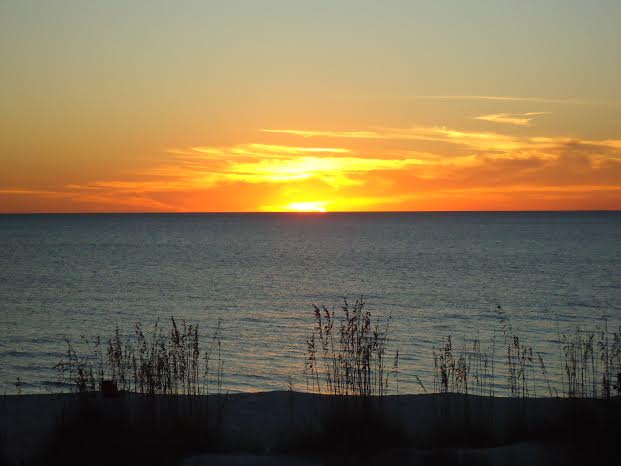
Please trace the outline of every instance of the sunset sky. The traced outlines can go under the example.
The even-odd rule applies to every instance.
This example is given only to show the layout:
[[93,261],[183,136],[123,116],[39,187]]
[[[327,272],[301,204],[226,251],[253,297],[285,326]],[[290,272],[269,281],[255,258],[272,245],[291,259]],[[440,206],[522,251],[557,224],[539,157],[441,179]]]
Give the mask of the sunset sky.
[[621,209],[621,1],[559,1],[337,1],[232,1],[0,0],[0,212],[301,211],[438,210],[532,210]]

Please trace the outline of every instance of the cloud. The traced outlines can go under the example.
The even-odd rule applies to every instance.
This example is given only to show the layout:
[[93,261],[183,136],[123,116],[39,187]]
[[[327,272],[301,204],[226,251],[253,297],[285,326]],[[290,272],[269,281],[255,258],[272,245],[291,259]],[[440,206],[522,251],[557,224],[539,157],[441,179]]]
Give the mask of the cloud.
[[169,153],[177,155],[190,156],[193,158],[212,159],[216,160],[231,156],[252,158],[268,156],[273,157],[287,157],[295,155],[318,154],[347,154],[351,152],[348,148],[322,147],[304,147],[281,145],[254,143],[237,145],[229,148],[222,148],[206,146],[199,146],[188,149],[172,149],[168,150]]
[[349,186],[361,184],[362,180],[353,179],[353,176],[361,173],[386,170],[400,170],[409,166],[426,164],[423,160],[413,158],[407,159],[389,159],[354,157],[315,157],[304,156],[287,159],[264,159],[252,162],[232,163],[223,176],[228,179],[253,183],[269,183],[274,182],[278,183],[316,178],[333,187]]
[[0,188],[0,194],[8,195],[23,196],[55,197],[64,197],[69,194],[61,191],[45,190],[38,189],[18,188]]
[[[533,137],[493,131],[471,131],[448,127],[413,126],[404,128],[379,127],[348,130],[264,129],[259,140],[228,146],[203,145],[169,150],[167,160],[143,170],[127,173],[111,179],[98,179],[40,190],[21,187],[0,188],[0,196],[24,199],[44,199],[50,202],[66,202],[92,210],[273,210],[313,206],[334,210],[444,208],[440,203],[444,199],[456,208],[476,208],[475,200],[509,209],[510,205],[529,206],[517,203],[522,196],[529,199],[581,200],[586,206],[589,198],[601,203],[596,206],[621,208],[621,140],[584,138],[551,135]],[[280,135],[299,137],[304,143],[272,144]]]
[[152,167],[133,174],[126,179],[108,180],[99,180],[81,184],[70,184],[62,187],[70,193],[83,193],[83,199],[108,201],[116,196],[125,199],[151,197],[162,194],[214,189],[223,185],[258,184],[282,186],[301,183],[318,182],[335,190],[345,189],[365,184],[367,174],[402,170],[427,164],[428,160],[407,154],[390,157],[369,157],[356,154],[352,149],[341,147],[292,146],[257,143],[251,143],[225,147],[204,146],[171,150],[172,160],[168,163]]
[[[98,182],[92,185],[83,186],[79,185],[67,185],[54,190],[11,188],[0,189],[0,195],[4,195],[40,199],[62,200],[73,205],[88,205],[90,212],[116,210],[120,208],[140,211],[147,210],[159,210],[174,211],[174,206],[164,202],[158,201],[147,195],[127,195],[126,191],[120,191],[115,188],[110,189],[106,187],[106,182]],[[79,211],[80,209],[63,208],[54,211]],[[115,186],[115,182],[111,182],[111,186]]]
[[540,97],[518,96],[501,96],[479,95],[430,95],[428,96],[421,95],[411,97],[412,99],[423,100],[446,100],[469,101],[469,100],[480,101],[511,102],[533,103],[550,104],[560,104],[583,105],[601,103],[596,101],[568,98],[564,99]]
[[262,132],[300,136],[305,138],[318,137],[348,139],[419,141],[427,141],[461,145],[474,148],[478,150],[509,150],[521,148],[520,140],[515,136],[489,132],[478,132],[457,130],[444,127],[430,127],[416,126],[408,128],[379,128],[363,131],[336,131],[314,130],[280,129],[263,129]]
[[341,99],[347,99],[360,100],[360,99],[405,101],[410,100],[451,101],[469,101],[499,103],[514,103],[518,104],[525,103],[530,103],[556,105],[599,106],[616,107],[621,106],[621,101],[608,100],[604,101],[589,99],[567,98],[555,98],[536,96],[481,95],[374,95],[367,95],[363,96],[342,96]]
[[206,187],[228,182],[261,183],[275,183],[279,184],[316,179],[332,187],[337,188],[362,184],[361,174],[375,171],[398,170],[411,166],[428,163],[423,159],[411,156],[378,158],[357,155],[351,149],[332,147],[307,147],[261,144],[253,143],[233,146],[229,148],[219,148],[204,146],[175,151],[176,157],[175,163],[152,168],[143,172],[143,175],[160,178],[156,180],[136,182],[130,181],[119,181],[97,182],[90,186],[108,187],[129,190],[176,190],[181,188]]
[[262,132],[301,136],[305,138],[323,138],[417,141],[428,141],[460,146],[478,152],[495,152],[506,158],[547,157],[568,146],[576,147],[581,146],[591,151],[621,150],[621,140],[613,139],[598,140],[574,138],[560,136],[538,137],[519,136],[495,132],[458,130],[446,127],[435,127],[416,126],[407,128],[376,128],[371,130],[357,131],[300,130],[294,129],[263,129]]
[[262,132],[269,133],[273,133],[286,134],[304,137],[306,138],[318,136],[357,139],[379,139],[384,138],[381,133],[374,131],[332,131],[310,130],[284,129],[261,129]]
[[538,116],[549,114],[549,112],[530,112],[526,113],[521,113],[517,114],[507,113],[502,113],[482,115],[474,118],[476,119],[496,123],[507,124],[519,126],[529,126],[531,121]]
[[407,128],[394,128],[384,127],[361,131],[304,130],[292,129],[262,129],[261,132],[300,136],[306,138],[319,137],[349,139],[388,140],[445,142],[469,145],[475,141],[489,148],[491,143],[495,147],[501,145],[506,148],[513,147],[512,143],[517,137],[495,133],[463,131],[442,127],[434,127],[414,126]]

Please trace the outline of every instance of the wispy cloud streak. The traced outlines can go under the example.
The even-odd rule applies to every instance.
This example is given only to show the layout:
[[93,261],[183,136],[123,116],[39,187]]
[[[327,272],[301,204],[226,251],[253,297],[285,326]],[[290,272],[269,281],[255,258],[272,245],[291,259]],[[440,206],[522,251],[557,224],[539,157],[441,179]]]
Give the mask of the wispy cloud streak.
[[[66,200],[76,205],[88,205],[90,210],[198,210],[190,199],[197,194],[225,190],[229,195],[240,193],[243,210],[273,210],[311,206],[330,210],[399,209],[418,208],[428,202],[465,202],[470,209],[478,202],[502,202],[501,206],[512,205],[511,192],[516,198],[545,199],[550,202],[566,199],[603,199],[603,207],[616,206],[621,209],[621,140],[566,137],[562,136],[528,136],[486,131],[470,131],[447,127],[414,126],[405,128],[374,128],[349,130],[265,129],[261,132],[267,137],[254,142],[229,146],[204,145],[170,150],[167,162],[113,179],[102,179],[39,190],[13,186],[0,189],[0,196]],[[306,143],[280,144],[267,143],[279,135],[301,139]],[[249,194],[263,191],[271,195],[261,199]],[[541,112],[520,114],[526,118],[538,116]]]
[[481,95],[420,95],[410,97],[411,99],[422,100],[444,100],[467,101],[481,101],[504,102],[517,102],[530,103],[553,104],[562,104],[579,105],[598,104],[599,102],[580,99],[568,98],[563,99],[559,98],[534,97],[530,96],[503,96]]
[[538,116],[549,114],[549,112],[528,112],[526,113],[506,113],[488,114],[475,117],[475,119],[496,123],[507,124],[519,126],[529,126],[531,121]]

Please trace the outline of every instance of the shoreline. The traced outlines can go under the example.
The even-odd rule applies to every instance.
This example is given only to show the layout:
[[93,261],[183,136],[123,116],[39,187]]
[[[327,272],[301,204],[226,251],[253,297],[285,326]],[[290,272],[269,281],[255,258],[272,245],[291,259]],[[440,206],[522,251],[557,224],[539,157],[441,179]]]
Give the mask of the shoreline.
[[[0,426],[4,464],[74,464],[70,457],[66,458],[68,448],[80,450],[94,440],[104,446],[108,443],[107,436],[124,438],[118,448],[140,450],[143,442],[153,442],[161,448],[161,464],[259,464],[261,459],[279,465],[277,457],[289,464],[325,464],[326,458],[355,456],[358,448],[363,447],[370,457],[379,456],[384,464],[410,464],[437,452],[444,454],[474,456],[491,464],[504,464],[516,455],[529,455],[528,464],[570,464],[583,447],[590,452],[592,440],[597,443],[601,453],[602,435],[617,435],[621,409],[621,399],[531,398],[509,398],[454,394],[387,395],[383,397],[338,396],[286,391],[220,395],[150,395],[123,393],[115,397],[105,397],[99,392],[85,394],[7,395],[0,397]],[[82,442],[62,446],[67,438]],[[168,440],[174,444],[174,452],[165,445]],[[392,460],[384,455],[396,453],[398,458]],[[576,436],[583,439],[583,445],[576,445]]]

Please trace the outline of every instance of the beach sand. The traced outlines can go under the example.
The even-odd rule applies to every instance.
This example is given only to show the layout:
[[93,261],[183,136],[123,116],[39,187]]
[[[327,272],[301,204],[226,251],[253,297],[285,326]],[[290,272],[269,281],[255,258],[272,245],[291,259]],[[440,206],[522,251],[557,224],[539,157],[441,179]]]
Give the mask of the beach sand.
[[[600,464],[606,464],[620,430],[620,400],[587,400],[544,398],[517,399],[454,395],[398,395],[379,398],[347,398],[285,391],[211,396],[152,396],[125,393],[115,397],[103,397],[99,392],[83,395],[65,394],[4,396],[0,401],[0,426],[3,461],[7,464],[73,464],[75,459],[68,450],[81,451],[92,440],[85,436],[92,428],[96,439],[100,439],[104,457],[106,448],[126,449],[136,432],[145,432],[149,440],[136,439],[136,449],[162,449],[154,458],[168,464],[197,465],[311,465],[334,464],[337,457],[341,464],[542,464],[581,464],[588,456],[600,455]],[[117,464],[125,464],[123,455],[119,454]],[[130,453],[126,460],[136,464]],[[86,458],[82,464],[92,463]]]

